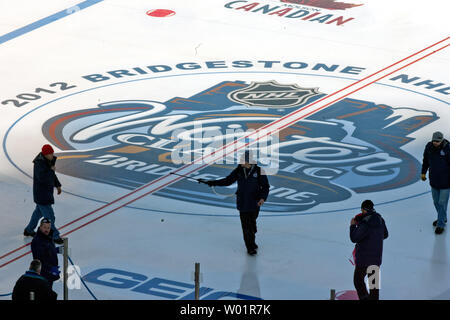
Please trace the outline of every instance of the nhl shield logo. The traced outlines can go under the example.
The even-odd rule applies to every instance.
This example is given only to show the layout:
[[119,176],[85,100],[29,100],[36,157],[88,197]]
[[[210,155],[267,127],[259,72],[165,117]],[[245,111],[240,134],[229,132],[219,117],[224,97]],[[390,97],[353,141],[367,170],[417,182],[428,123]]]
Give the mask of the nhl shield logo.
[[320,94],[317,88],[303,88],[293,84],[286,85],[277,83],[276,81],[270,81],[266,82],[252,82],[248,87],[230,92],[228,98],[233,101],[243,105],[279,109],[288,108],[302,105],[311,98]]

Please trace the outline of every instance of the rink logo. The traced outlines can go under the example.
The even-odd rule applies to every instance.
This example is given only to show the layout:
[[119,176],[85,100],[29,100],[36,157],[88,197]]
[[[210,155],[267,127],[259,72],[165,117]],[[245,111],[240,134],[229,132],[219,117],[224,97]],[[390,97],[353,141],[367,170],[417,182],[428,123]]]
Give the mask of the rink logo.
[[[315,89],[304,89],[310,93],[301,94],[303,87],[290,84],[280,84],[273,81],[266,82],[222,81],[210,87],[198,89],[197,93],[187,97],[181,97],[176,94],[177,86],[173,86],[174,96],[165,101],[143,100],[130,100],[103,102],[96,107],[60,114],[47,120],[43,126],[43,132],[48,141],[65,152],[59,154],[58,172],[73,177],[133,190],[173,171],[181,166],[173,157],[177,152],[192,160],[216,150],[216,142],[242,137],[244,131],[257,129],[279,119],[296,108],[300,108],[326,95]],[[398,190],[417,182],[420,176],[420,164],[415,157],[403,150],[403,146],[414,140],[410,135],[438,119],[434,112],[410,108],[394,107],[366,100],[346,98],[279,132],[279,141],[272,148],[277,150],[277,173],[269,177],[271,187],[269,198],[263,209],[273,213],[291,213],[304,212],[323,203],[336,203],[350,198],[352,193],[361,194],[391,190]],[[190,179],[184,179],[155,193],[159,197],[192,203],[202,204],[208,207],[208,214],[214,214],[210,207],[235,208],[235,198],[212,194],[211,190],[192,179],[217,179],[227,176],[237,164],[217,163],[192,174]],[[237,187],[233,185],[222,190],[224,194],[230,194]],[[258,158],[259,163],[262,167],[267,158]],[[193,148],[198,139],[202,141],[199,147]],[[274,84],[281,90],[277,93]]]
[[[83,277],[84,281],[95,284],[111,288],[125,290],[129,290],[136,293],[159,297],[164,299],[183,300],[195,300],[195,287],[193,284],[156,277],[150,279],[146,276],[142,274],[121,270],[109,268],[101,268],[93,271]],[[238,293],[234,292],[222,291],[207,287],[200,287],[199,292],[199,296],[201,300],[214,300],[227,299],[250,300],[262,300],[261,298]]]
[[354,4],[342,2],[336,2],[336,0],[280,0],[281,2],[295,4],[300,5],[304,5],[321,8],[333,10],[343,10],[359,6],[362,6],[362,4]]
[[275,81],[271,81],[267,82],[253,82],[247,87],[230,92],[228,96],[230,100],[245,105],[272,108],[288,108],[303,104],[311,98],[320,94],[317,88],[303,88],[295,84],[285,85],[280,84]]
[[354,17],[348,17],[327,12],[322,12],[322,9],[329,10],[342,10],[360,5],[349,4],[338,2],[321,0],[281,0],[281,4],[277,5],[272,3],[263,3],[244,0],[227,2],[224,6],[225,8],[244,13],[262,14],[273,17],[280,17],[294,21],[305,21],[327,25],[342,26],[355,19]]

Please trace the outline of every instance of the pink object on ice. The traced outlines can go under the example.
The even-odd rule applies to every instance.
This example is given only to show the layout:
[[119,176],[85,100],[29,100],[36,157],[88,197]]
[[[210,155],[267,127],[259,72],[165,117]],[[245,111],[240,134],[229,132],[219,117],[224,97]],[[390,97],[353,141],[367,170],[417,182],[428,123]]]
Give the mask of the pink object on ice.
[[336,300],[359,300],[357,293],[355,290],[345,290],[336,293]]

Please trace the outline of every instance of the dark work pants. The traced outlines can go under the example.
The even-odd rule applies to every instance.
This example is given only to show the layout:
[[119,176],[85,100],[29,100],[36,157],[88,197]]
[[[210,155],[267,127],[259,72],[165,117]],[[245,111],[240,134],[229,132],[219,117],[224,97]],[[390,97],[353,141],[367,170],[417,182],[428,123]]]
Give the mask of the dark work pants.
[[367,266],[357,266],[355,267],[354,276],[354,285],[358,295],[360,301],[361,300],[379,300],[379,289],[370,289],[370,294],[367,290],[366,284],[365,284],[364,280],[367,275]]
[[250,251],[257,248],[256,247],[255,238],[255,234],[257,233],[257,229],[256,220],[259,214],[259,210],[255,211],[245,212],[240,212],[240,217],[243,234],[244,241],[248,251]]

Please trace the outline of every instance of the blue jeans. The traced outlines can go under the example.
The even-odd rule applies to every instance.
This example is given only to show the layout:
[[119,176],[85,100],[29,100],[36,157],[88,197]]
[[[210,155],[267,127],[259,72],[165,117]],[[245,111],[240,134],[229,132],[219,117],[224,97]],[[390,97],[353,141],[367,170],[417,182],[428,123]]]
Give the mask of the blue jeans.
[[53,209],[51,205],[44,205],[36,204],[36,207],[32,214],[31,220],[30,221],[28,225],[25,229],[29,232],[33,232],[36,227],[39,221],[42,217],[49,219],[51,222],[51,228],[53,231],[53,238],[56,239],[60,237],[60,232],[56,229],[55,224],[55,217]]
[[431,188],[434,205],[438,214],[437,225],[437,227],[445,228],[446,223],[447,219],[447,208],[449,199],[450,189],[436,189],[432,187],[433,188]]

